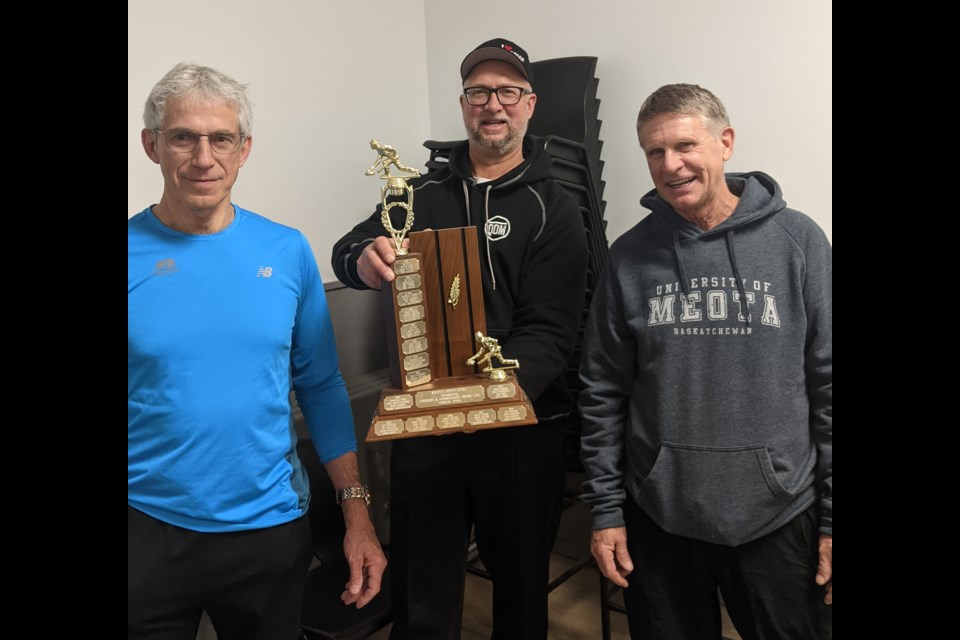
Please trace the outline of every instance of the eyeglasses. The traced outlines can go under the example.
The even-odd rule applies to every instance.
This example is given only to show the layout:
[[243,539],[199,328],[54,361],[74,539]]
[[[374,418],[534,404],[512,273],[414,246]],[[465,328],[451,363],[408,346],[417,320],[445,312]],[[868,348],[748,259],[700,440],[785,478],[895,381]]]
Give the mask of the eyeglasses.
[[201,138],[206,137],[213,153],[226,155],[237,152],[246,136],[242,134],[229,132],[220,132],[208,134],[202,134],[184,129],[162,130],[156,128],[154,132],[164,134],[167,146],[174,152],[183,153],[191,153],[198,147]]
[[501,105],[508,106],[518,104],[523,95],[532,93],[532,90],[514,86],[505,86],[496,88],[476,87],[465,88],[463,94],[470,105],[477,106],[485,106],[489,101],[490,95],[495,92]]

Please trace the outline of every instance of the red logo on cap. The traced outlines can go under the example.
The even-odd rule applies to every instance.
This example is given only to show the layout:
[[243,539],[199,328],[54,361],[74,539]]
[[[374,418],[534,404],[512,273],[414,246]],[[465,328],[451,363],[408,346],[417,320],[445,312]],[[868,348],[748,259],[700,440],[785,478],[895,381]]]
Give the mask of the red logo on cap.
[[503,48],[506,50],[511,51],[512,49],[513,48],[509,45],[503,45]]

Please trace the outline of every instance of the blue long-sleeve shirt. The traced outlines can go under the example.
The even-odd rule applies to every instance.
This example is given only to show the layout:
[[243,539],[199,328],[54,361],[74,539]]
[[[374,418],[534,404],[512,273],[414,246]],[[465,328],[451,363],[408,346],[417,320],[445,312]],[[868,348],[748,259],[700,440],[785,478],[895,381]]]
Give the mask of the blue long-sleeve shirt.
[[350,406],[339,368],[332,326],[320,277],[310,245],[301,232],[235,206],[234,222],[217,234],[195,235],[177,232],[159,222],[148,208],[128,220],[128,504],[157,519],[192,530],[218,532],[260,528],[289,522],[306,512],[310,488],[297,456],[289,396],[292,386],[323,463],[357,449]]

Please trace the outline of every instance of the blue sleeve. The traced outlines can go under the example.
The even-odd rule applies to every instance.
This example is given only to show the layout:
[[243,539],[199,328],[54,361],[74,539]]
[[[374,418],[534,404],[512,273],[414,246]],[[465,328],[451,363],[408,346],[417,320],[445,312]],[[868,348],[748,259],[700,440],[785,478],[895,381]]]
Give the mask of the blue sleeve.
[[302,235],[302,281],[301,298],[293,329],[291,362],[293,386],[297,401],[302,411],[321,462],[326,463],[346,453],[357,450],[353,418],[348,395],[338,364],[338,357],[332,323],[317,265],[309,243]]

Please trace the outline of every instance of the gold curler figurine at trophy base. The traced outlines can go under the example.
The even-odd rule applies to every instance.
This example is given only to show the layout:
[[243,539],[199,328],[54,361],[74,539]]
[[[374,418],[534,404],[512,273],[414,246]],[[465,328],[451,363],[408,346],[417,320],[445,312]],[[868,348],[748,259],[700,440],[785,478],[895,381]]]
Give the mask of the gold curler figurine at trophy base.
[[[474,364],[478,365],[486,363],[486,365],[481,371],[488,374],[491,379],[498,380],[502,380],[506,379],[506,370],[519,368],[519,362],[515,359],[504,358],[501,352],[501,348],[497,339],[489,337],[478,331],[475,335],[476,340],[480,345],[480,349],[465,362],[468,364]],[[502,367],[494,367],[492,361],[495,357],[501,363]]]
[[[391,385],[383,390],[372,420],[366,442],[533,424],[538,423],[532,405],[513,373],[520,363],[502,355],[498,340],[486,335],[477,227],[461,227],[415,232],[409,234],[409,249],[401,245],[412,225],[414,189],[405,180],[421,176],[419,171],[401,164],[396,149],[372,139],[369,145],[379,154],[365,175],[381,174],[381,222],[396,244],[397,254],[393,267],[396,278],[382,287]],[[406,214],[400,229],[394,227],[390,210],[400,207]],[[390,175],[391,165],[410,175]],[[494,359],[502,366],[493,367]]]

